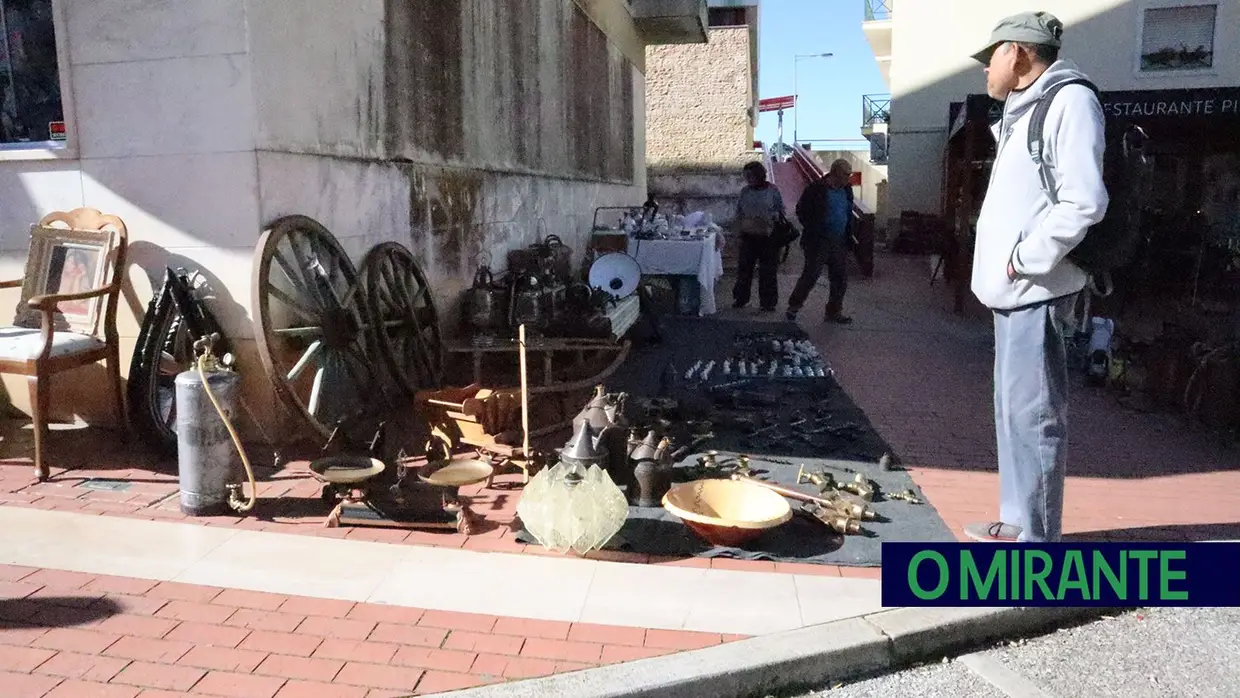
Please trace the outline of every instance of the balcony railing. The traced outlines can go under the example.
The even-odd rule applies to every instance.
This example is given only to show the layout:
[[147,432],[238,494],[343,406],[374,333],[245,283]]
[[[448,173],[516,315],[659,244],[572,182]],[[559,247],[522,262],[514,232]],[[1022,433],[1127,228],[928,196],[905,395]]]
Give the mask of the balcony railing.
[[879,21],[891,19],[894,0],[865,0],[865,21]]
[[891,99],[890,94],[863,95],[863,119],[862,128],[871,127],[877,124],[887,124],[890,120],[890,105]]

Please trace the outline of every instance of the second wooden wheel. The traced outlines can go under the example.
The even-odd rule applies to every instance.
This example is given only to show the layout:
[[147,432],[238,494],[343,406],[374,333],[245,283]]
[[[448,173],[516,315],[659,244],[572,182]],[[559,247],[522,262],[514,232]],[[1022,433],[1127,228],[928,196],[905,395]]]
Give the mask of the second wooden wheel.
[[427,280],[411,252],[400,243],[388,241],[377,245],[366,256],[359,268],[359,280],[374,337],[376,352],[386,365],[399,387],[411,397],[421,390],[441,387],[444,367],[443,349],[437,313]]

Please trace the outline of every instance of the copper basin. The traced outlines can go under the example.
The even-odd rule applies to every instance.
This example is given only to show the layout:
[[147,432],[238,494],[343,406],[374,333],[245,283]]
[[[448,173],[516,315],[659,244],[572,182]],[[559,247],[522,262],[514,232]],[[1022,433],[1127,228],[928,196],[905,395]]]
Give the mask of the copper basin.
[[674,486],[663,498],[663,507],[679,518],[702,539],[714,545],[737,547],[761,535],[763,531],[783,524],[792,517],[792,509],[784,497],[770,490],[747,482],[717,479],[705,479]]

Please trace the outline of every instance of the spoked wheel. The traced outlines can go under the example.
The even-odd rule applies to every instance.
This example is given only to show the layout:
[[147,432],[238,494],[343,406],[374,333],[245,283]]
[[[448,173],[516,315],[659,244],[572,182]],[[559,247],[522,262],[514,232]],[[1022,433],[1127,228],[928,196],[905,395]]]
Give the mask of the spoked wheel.
[[411,252],[398,242],[385,242],[373,248],[362,262],[359,274],[377,350],[401,389],[411,398],[420,390],[442,386],[444,359],[437,314],[428,283]]
[[353,422],[372,405],[380,384],[371,346],[365,300],[358,286],[356,269],[335,238],[318,221],[298,215],[279,219],[261,236],[256,249],[252,295],[256,339],[262,364],[281,401],[323,437],[328,437],[341,422]]

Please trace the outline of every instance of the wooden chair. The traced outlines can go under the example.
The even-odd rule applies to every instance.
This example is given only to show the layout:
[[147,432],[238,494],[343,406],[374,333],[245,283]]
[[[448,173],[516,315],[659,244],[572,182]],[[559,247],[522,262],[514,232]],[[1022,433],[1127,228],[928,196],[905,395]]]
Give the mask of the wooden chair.
[[[123,436],[128,436],[128,423],[119,370],[119,343],[116,320],[127,247],[127,228],[121,219],[87,207],[67,212],[54,212],[44,217],[32,230],[24,279],[0,282],[0,288],[23,288],[13,326],[0,327],[0,373],[27,376],[34,430],[34,461],[37,478],[48,479],[50,470],[44,460],[48,434],[50,379],[53,374],[105,360]],[[61,292],[61,283],[82,268],[88,290]],[[106,297],[106,307],[100,318],[99,306]]]

